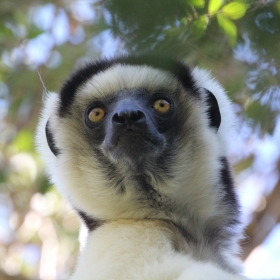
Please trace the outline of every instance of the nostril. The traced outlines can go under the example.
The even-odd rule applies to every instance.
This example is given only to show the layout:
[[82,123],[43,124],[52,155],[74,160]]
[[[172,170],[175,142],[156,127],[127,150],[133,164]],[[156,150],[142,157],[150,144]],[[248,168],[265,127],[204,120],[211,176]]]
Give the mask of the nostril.
[[138,110],[133,112],[132,112],[130,117],[132,122],[136,122],[144,117],[144,116],[143,112],[142,112]]
[[120,124],[132,124],[144,119],[144,113],[141,111],[133,109],[124,109],[119,111],[113,115],[112,120],[114,122]]
[[123,116],[118,115],[118,113],[116,113],[115,115],[114,113],[113,119],[112,117],[113,122],[124,124],[126,122],[126,118]]

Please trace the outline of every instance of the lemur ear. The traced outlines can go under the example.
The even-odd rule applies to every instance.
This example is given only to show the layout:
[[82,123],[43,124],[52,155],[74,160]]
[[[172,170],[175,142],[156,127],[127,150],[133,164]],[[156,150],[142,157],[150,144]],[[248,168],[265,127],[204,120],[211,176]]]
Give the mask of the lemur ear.
[[214,128],[216,131],[217,132],[220,126],[221,122],[221,116],[218,103],[216,98],[213,94],[213,93],[206,89],[205,88],[205,92],[207,96],[206,98],[207,106],[208,106],[207,113],[209,120],[209,126]]
[[55,145],[54,138],[52,132],[50,131],[49,124],[49,119],[48,121],[45,128],[46,136],[48,145],[50,149],[55,156],[59,155],[60,151],[59,150]]

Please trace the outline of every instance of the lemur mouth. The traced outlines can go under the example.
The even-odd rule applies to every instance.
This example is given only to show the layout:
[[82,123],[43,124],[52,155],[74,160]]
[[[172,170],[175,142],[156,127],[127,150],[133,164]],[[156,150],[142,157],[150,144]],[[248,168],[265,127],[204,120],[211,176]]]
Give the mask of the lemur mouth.
[[129,128],[121,132],[120,131],[113,134],[110,140],[104,145],[105,151],[115,158],[121,160],[125,159],[136,162],[146,160],[144,159],[151,156],[151,155],[155,156],[164,145],[164,141],[163,137],[153,137],[147,132],[131,128]]

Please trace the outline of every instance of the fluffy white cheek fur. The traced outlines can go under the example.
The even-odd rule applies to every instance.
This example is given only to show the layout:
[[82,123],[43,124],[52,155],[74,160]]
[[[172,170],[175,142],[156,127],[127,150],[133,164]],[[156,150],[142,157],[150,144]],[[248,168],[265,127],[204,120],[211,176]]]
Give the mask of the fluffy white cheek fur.
[[48,121],[52,115],[55,115],[57,109],[58,101],[58,93],[48,92],[45,97],[43,101],[44,103],[44,107],[41,113],[41,117],[39,122],[35,136],[35,141],[37,149],[43,158],[47,168],[47,172],[52,183],[54,183],[52,176],[56,166],[57,159],[50,149],[47,142],[46,133],[45,128],[46,130],[46,125]]

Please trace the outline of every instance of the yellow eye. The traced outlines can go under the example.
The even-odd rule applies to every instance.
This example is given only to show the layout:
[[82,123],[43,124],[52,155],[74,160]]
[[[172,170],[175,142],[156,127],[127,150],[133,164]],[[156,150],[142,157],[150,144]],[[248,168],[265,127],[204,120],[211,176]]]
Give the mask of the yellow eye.
[[91,110],[88,116],[89,120],[92,122],[99,122],[104,118],[105,114],[105,112],[103,108],[95,108]]
[[170,109],[170,104],[167,100],[163,99],[159,99],[157,100],[153,103],[153,107],[155,111],[156,110],[159,113],[167,113]]

